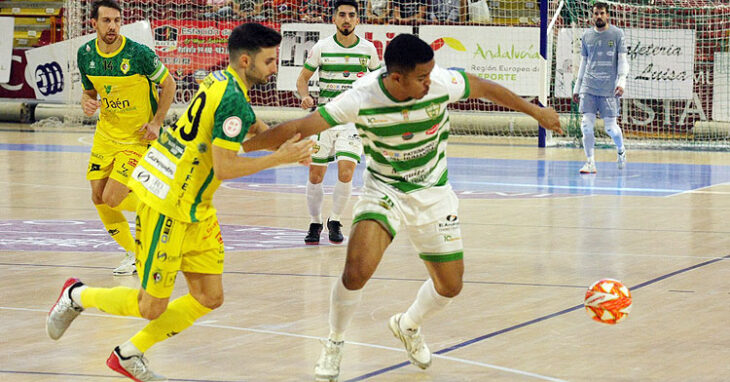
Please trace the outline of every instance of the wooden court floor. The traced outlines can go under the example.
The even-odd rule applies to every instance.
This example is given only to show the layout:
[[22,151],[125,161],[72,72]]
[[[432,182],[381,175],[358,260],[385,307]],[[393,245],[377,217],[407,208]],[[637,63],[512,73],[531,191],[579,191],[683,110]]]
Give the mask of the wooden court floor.
[[[623,173],[616,172],[614,150],[598,150],[599,174],[587,178],[577,174],[584,156],[580,149],[540,148],[516,142],[477,143],[468,140],[450,144],[450,175],[461,199],[460,216],[465,246],[465,286],[452,305],[429,320],[422,329],[436,358],[426,372],[408,364],[404,351],[386,327],[388,317],[408,308],[427,273],[404,233],[398,234],[364,293],[363,300],[348,332],[340,381],[725,381],[730,380],[730,160],[729,152],[629,151],[629,165]],[[121,261],[121,252],[104,233],[90,199],[85,172],[92,132],[84,129],[29,131],[16,125],[1,125],[0,130],[0,356],[0,381],[108,381],[122,379],[104,365],[111,350],[144,326],[143,320],[110,316],[91,309],[83,313],[59,342],[48,339],[43,322],[65,279],[75,275],[91,286],[137,286],[137,277],[112,277],[111,270]],[[152,369],[174,381],[310,381],[327,327],[329,289],[343,267],[345,246],[304,247],[302,240],[308,223],[303,189],[306,167],[282,168],[225,184],[215,197],[226,243],[225,304],[181,334],[150,349],[148,353]],[[587,285],[604,277],[620,279],[633,290],[634,305],[629,319],[613,327],[591,321],[581,306]],[[343,222],[347,231],[350,227],[352,198]],[[185,283],[179,280],[174,297],[186,293]],[[331,197],[325,197],[324,213],[329,212]]]

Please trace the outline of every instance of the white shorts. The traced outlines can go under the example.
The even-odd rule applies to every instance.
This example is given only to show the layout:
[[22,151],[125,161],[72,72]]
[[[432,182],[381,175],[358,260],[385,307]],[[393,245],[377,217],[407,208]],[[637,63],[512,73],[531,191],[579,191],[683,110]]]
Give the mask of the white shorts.
[[375,179],[366,171],[363,190],[353,209],[353,226],[357,221],[368,220],[373,220],[379,223],[394,237],[401,228],[405,228],[413,245],[419,252],[419,256],[424,260],[434,262],[444,262],[458,260],[463,258],[463,245],[458,214],[458,200],[450,185],[429,188],[409,193],[403,193]]
[[354,124],[345,124],[345,128],[337,127],[328,129],[313,137],[315,141],[314,152],[312,156],[312,165],[327,166],[330,162],[342,160],[346,160],[359,163],[363,150],[362,142]]

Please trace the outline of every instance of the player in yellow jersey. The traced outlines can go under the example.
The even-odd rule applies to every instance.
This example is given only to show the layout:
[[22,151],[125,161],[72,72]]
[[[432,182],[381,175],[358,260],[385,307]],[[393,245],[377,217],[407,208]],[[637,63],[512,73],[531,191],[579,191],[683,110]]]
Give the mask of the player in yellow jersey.
[[92,191],[92,200],[107,231],[127,253],[121,264],[112,272],[116,275],[131,275],[136,271],[134,261],[134,239],[122,210],[135,211],[138,199],[127,186],[128,179],[152,139],[156,139],[174,97],[176,85],[168,71],[151,49],[120,34],[122,7],[114,0],[97,0],[92,5],[91,20],[98,36],[79,48],[77,58],[82,84],[84,89],[81,102],[84,113],[90,116],[100,109],[87,175]]
[[[221,305],[223,301],[222,279],[224,248],[215,208],[212,203],[213,195],[223,180],[240,177],[282,164],[309,160],[314,142],[310,140],[299,141],[298,135],[283,144],[272,154],[259,158],[238,157],[238,152],[247,133],[257,133],[268,128],[263,122],[257,119],[249,103],[248,90],[252,85],[266,83],[269,77],[277,71],[277,48],[281,41],[281,34],[255,22],[234,27],[228,41],[230,64],[226,70],[214,72],[206,77],[184,115],[151,145],[132,174],[129,185],[140,198],[136,221],[137,265],[142,287],[138,290],[126,287],[104,288],[87,287],[74,277],[66,281],[58,300],[49,313],[46,326],[49,337],[59,339],[73,320],[86,308],[93,307],[110,314],[141,317],[152,321],[128,341],[115,348],[107,361],[110,368],[136,381],[159,381],[167,379],[152,372],[143,353],[153,345],[185,330],[199,318]],[[183,271],[190,292],[168,303],[178,271]]]

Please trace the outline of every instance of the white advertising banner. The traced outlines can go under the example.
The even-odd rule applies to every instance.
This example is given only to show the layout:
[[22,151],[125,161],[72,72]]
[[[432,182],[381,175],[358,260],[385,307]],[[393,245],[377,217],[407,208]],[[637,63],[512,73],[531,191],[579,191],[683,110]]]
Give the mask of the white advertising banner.
[[712,120],[730,122],[730,53],[724,52],[716,52],[714,58],[714,72],[712,106]]
[[10,73],[12,62],[13,35],[14,33],[14,17],[0,17],[0,36],[6,36],[6,38],[0,38],[0,83],[6,83],[10,81]]
[[[693,90],[695,39],[695,31],[688,29],[640,29],[630,28],[624,30],[630,68],[624,98],[637,99],[692,99]],[[559,30],[558,41],[555,84],[555,97],[566,98],[572,96],[572,83],[577,75],[579,61],[575,63],[572,52],[580,52],[580,37],[585,29],[574,30],[567,28]],[[578,34],[577,38],[573,38],[574,33]]]
[[420,38],[434,47],[436,64],[444,68],[458,68],[483,78],[499,83],[521,96],[539,96],[539,85],[541,80],[540,67],[541,58],[539,52],[539,27],[491,27],[469,26],[420,26],[419,31]]
[[[296,91],[296,82],[309,52],[316,42],[323,38],[334,35],[336,30],[334,24],[319,24],[292,23],[281,25],[282,41],[279,53],[279,69],[277,77],[277,90],[285,90]],[[376,46],[382,63],[382,56],[385,46],[397,35],[401,33],[413,33],[413,28],[409,26],[360,24],[356,28],[355,33],[362,38],[370,41]],[[318,91],[318,77],[316,72],[310,80],[310,91]]]
[[[83,88],[81,82],[76,60],[78,48],[85,43],[96,37],[96,32],[87,35],[41,47],[36,48],[26,51],[27,64],[25,75],[27,83],[33,87],[37,99],[53,102],[62,102],[71,103],[80,101]],[[154,50],[155,46],[154,39],[149,23],[145,21],[140,21],[131,24],[122,26],[121,33],[125,36]]]

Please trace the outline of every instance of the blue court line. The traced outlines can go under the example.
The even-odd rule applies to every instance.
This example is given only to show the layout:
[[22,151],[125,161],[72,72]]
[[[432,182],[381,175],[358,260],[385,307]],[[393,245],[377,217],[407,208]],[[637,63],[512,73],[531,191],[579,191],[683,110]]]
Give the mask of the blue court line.
[[535,183],[531,184],[509,183],[486,182],[480,181],[466,181],[460,180],[458,184],[467,184],[490,185],[515,187],[540,188],[570,189],[573,190],[593,190],[616,191],[650,192],[651,193],[679,193],[689,191],[685,189],[661,189],[643,188],[621,187],[611,187],[589,186],[571,186],[551,185]]
[[[32,375],[57,376],[74,377],[103,378],[123,379],[127,380],[127,378],[123,376],[111,375],[87,374],[71,373],[50,372],[30,371],[6,370],[0,370],[0,374]],[[235,380],[224,380],[190,379],[179,379],[169,378],[168,381],[191,382],[240,382]]]
[[[432,354],[445,354],[498,335],[506,333],[537,323],[583,308],[583,303],[569,308],[509,327],[477,337],[435,352]],[[676,275],[724,260],[730,259],[730,255],[710,260],[688,267],[657,277],[629,288],[631,290],[637,290]],[[373,377],[401,368],[410,364],[410,362],[402,362],[347,380],[346,382],[350,382],[361,381]]]
[[0,143],[0,150],[13,151],[26,151],[49,152],[66,152],[89,153],[92,147],[88,146],[62,145],[48,144],[24,144],[4,143]]
[[[463,283],[468,284],[519,286],[542,287],[550,287],[583,289],[586,286],[578,285],[552,284],[528,283],[519,283],[492,281],[472,281],[464,280]],[[256,272],[234,271],[224,271],[223,275],[228,274],[248,275],[269,276],[305,277],[331,278],[341,277],[340,275],[306,274],[282,273]],[[90,269],[113,269],[113,267],[92,266],[70,265],[41,264],[21,263],[4,263],[0,262],[0,266],[25,266],[40,267],[63,268]],[[425,279],[398,278],[378,277],[372,277],[371,280],[388,281],[410,281],[423,283]]]

